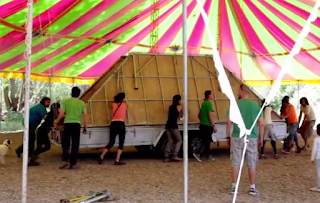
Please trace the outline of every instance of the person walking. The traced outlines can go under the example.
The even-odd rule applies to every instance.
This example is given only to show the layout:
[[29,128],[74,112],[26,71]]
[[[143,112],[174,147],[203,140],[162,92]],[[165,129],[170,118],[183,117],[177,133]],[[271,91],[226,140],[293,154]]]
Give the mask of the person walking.
[[[62,169],[66,169],[68,166],[68,169],[79,169],[79,165],[77,163],[78,154],[80,142],[81,127],[82,119],[84,124],[84,132],[86,132],[87,126],[87,111],[85,105],[85,103],[81,100],[79,98],[81,91],[78,87],[73,87],[71,91],[71,98],[67,99],[63,101],[61,106],[58,118],[54,121],[55,127],[64,117],[64,132],[62,136],[63,164],[58,168]],[[70,143],[70,138],[72,141],[71,152],[69,156]]]
[[313,146],[311,156],[311,162],[315,162],[316,166],[317,174],[317,179],[316,186],[310,189],[311,191],[320,192],[320,124],[318,124],[317,127],[317,134],[318,136],[314,139],[313,144]]
[[[166,132],[168,140],[166,144],[165,153],[165,157],[164,162],[175,161],[180,161],[180,159],[178,156],[178,154],[180,150],[182,142],[182,137],[178,128],[178,124],[179,116],[181,121],[182,119],[181,112],[182,114],[181,96],[179,95],[175,95],[172,100],[172,105],[170,105],[168,113],[168,118],[165,128],[166,126]],[[172,151],[173,151],[171,161],[169,157],[169,156]]]
[[[259,158],[261,159],[265,159],[266,158],[264,152],[266,143],[268,139],[269,139],[273,149],[274,154],[274,158],[276,159],[280,158],[278,156],[277,149],[276,145],[277,141],[276,133],[273,127],[272,117],[271,114],[273,109],[272,108],[270,105],[266,105],[263,112],[264,118],[264,132],[263,145],[262,145]],[[262,106],[265,102],[265,98],[262,102]]]
[[[258,160],[258,147],[261,147],[264,133],[263,113],[261,113],[258,119],[259,133],[257,129],[257,124],[254,126],[250,135],[248,135],[249,142],[247,146],[246,153],[246,158],[248,167],[250,183],[249,194],[254,195],[259,194],[255,184],[256,182],[256,167]],[[242,158],[244,147],[245,138],[240,138],[240,130],[238,125],[234,125],[232,133],[230,139],[231,125],[232,123],[228,115],[226,130],[228,138],[228,142],[227,142],[230,147],[230,154],[232,165],[232,184],[231,191],[232,195],[235,192],[236,184],[239,174],[240,165]],[[241,85],[239,91],[240,95],[239,96],[240,99],[237,102],[239,109],[245,125],[246,129],[250,129],[261,109],[259,105],[249,98],[249,93],[250,91],[248,87],[244,85]]]
[[33,152],[31,156],[30,163],[32,163],[36,161],[39,155],[45,152],[50,150],[51,146],[51,143],[48,135],[51,129],[54,125],[54,121],[58,116],[59,115],[58,110],[60,108],[60,104],[58,103],[53,103],[50,108],[50,112],[47,115],[44,122],[41,125],[37,130],[36,132],[37,142],[37,147]]
[[302,114],[304,114],[304,119],[302,124],[300,128],[299,127],[299,131],[305,143],[304,147],[302,147],[302,150],[307,150],[307,149],[309,146],[309,139],[313,134],[313,128],[315,124],[316,116],[315,118],[315,113],[312,107],[313,106],[310,106],[307,98],[306,97],[302,97],[300,100],[300,112],[299,119],[298,123],[300,124],[302,118]]
[[[214,114],[213,116],[214,111],[212,102],[213,98],[212,92],[211,90],[207,90],[204,94],[205,98],[204,101],[201,106],[200,111],[198,115],[200,122],[199,131],[201,140],[204,147],[204,153],[207,157],[208,162],[209,161],[213,160],[212,156],[210,154],[210,147],[212,139],[212,134],[217,132],[217,129],[215,125],[214,118]],[[202,162],[201,157],[200,159],[201,154],[200,150],[199,152],[194,152],[193,155],[196,159],[197,161]]]
[[[50,98],[46,97],[44,97],[40,102],[40,103],[30,108],[29,113],[30,111],[29,118],[29,144],[28,150],[30,152],[28,153],[29,159],[32,155],[34,150],[36,137],[36,129],[44,118],[46,118],[47,112],[46,108],[50,106]],[[15,151],[17,155],[18,158],[20,158],[22,153],[23,153],[23,143],[22,145],[18,147]],[[40,165],[40,163],[35,161],[29,160],[29,166],[36,166]],[[26,124],[23,121],[24,125]]]
[[301,148],[299,146],[297,134],[298,126],[298,120],[297,115],[295,109],[292,104],[289,103],[289,100],[285,100],[285,98],[282,102],[285,107],[283,114],[281,114],[281,117],[288,120],[288,132],[289,134],[287,138],[287,148],[282,150],[283,153],[290,153],[290,149],[293,147],[292,142],[295,141],[296,143],[296,149],[295,153],[299,153],[301,152]]
[[121,155],[122,155],[125,138],[126,131],[125,126],[125,122],[127,107],[126,103],[124,101],[125,97],[125,93],[118,93],[114,98],[113,109],[113,113],[111,122],[110,127],[110,137],[108,145],[107,145],[98,159],[98,164],[102,164],[104,157],[106,154],[115,143],[116,136],[119,135],[119,144],[116,157],[114,164],[115,165],[125,165],[126,163],[122,161],[121,160]]

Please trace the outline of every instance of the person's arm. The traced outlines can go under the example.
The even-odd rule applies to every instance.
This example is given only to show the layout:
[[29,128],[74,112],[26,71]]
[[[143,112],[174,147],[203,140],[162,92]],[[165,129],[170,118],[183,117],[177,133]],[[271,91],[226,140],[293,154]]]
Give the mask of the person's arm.
[[300,112],[298,121],[299,125],[302,117],[302,111],[300,109]]
[[311,156],[311,161],[313,162],[315,159],[317,148],[318,144],[317,146],[318,139],[316,137],[314,140]]
[[87,110],[85,106],[85,104],[82,112],[84,117],[84,121],[83,119],[84,123],[84,128],[86,131],[87,127],[87,121],[88,115]]
[[54,122],[56,124],[58,124],[59,123],[61,119],[65,117],[65,111],[66,110],[60,109],[59,114],[57,118]]
[[214,111],[212,103],[210,101],[210,105],[208,105],[208,114],[210,121],[212,125],[215,125],[213,113]]
[[62,102],[60,109],[58,110],[59,114],[57,118],[54,122],[54,124],[58,124],[59,123],[61,119],[65,117],[65,106]]
[[262,141],[264,137],[264,126],[263,117],[259,117],[258,121],[259,135],[259,140]]
[[230,134],[231,136],[230,132],[231,134],[231,125],[232,123],[229,117],[227,119],[226,129],[226,133],[227,139],[230,139]]
[[177,109],[179,113],[179,120],[183,120],[184,119],[183,112],[183,106],[182,105],[178,105],[177,108]]

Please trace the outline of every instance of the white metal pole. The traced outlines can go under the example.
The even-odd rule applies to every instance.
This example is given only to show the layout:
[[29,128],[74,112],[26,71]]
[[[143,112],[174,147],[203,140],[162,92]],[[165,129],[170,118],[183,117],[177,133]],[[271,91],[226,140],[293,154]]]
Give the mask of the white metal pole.
[[184,180],[184,203],[188,203],[188,83],[187,56],[187,0],[183,0],[183,12],[183,63],[183,80],[184,92],[183,97],[184,102],[183,111],[184,115],[183,126],[183,160]]
[[1,90],[0,91],[1,91],[0,98],[0,132],[2,132],[2,114],[3,110],[2,112],[3,104],[3,100],[2,102],[3,96],[3,78],[1,78],[1,85],[0,83],[1,87],[0,86]]
[[22,178],[22,203],[27,203],[27,175],[28,159],[29,137],[29,112],[30,106],[29,102],[30,96],[30,81],[31,65],[32,43],[32,38],[33,32],[32,34],[33,24],[33,0],[28,0],[28,4],[27,29],[26,42],[27,46],[26,51],[26,61],[27,59],[25,78],[25,90],[24,121],[24,125],[23,146],[23,157]]

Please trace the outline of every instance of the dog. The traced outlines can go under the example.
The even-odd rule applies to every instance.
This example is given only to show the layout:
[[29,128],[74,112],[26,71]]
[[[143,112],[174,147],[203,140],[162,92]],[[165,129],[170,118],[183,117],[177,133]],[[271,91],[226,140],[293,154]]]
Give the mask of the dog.
[[4,144],[0,145],[0,162],[1,164],[5,164],[5,160],[4,158],[10,148],[10,146],[12,143],[12,141],[8,139],[7,139],[2,143]]

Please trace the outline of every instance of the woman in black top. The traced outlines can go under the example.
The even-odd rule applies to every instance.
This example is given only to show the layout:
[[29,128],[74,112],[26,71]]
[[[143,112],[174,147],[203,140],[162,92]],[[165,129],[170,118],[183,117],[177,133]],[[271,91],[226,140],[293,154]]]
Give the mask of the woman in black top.
[[180,132],[178,128],[178,120],[182,112],[181,97],[180,95],[175,95],[173,98],[172,105],[170,105],[168,115],[168,119],[166,125],[166,130],[168,141],[166,145],[165,152],[165,160],[163,161],[167,162],[170,161],[169,156],[172,150],[172,160],[174,161],[178,161],[181,159],[177,156],[180,150],[182,142],[182,138]]

